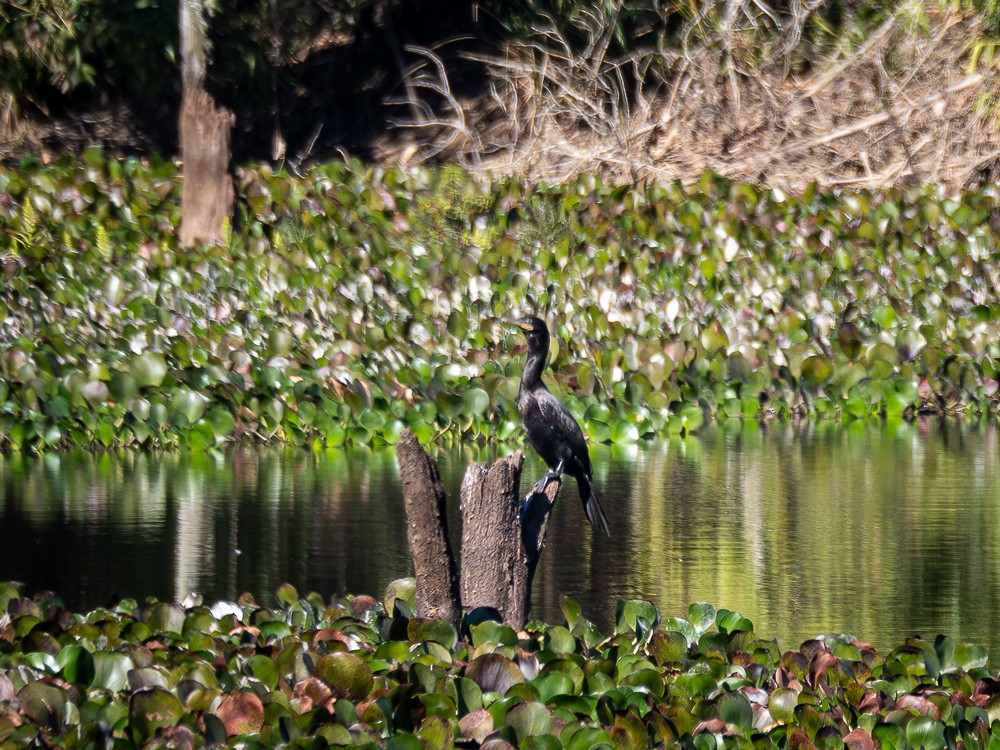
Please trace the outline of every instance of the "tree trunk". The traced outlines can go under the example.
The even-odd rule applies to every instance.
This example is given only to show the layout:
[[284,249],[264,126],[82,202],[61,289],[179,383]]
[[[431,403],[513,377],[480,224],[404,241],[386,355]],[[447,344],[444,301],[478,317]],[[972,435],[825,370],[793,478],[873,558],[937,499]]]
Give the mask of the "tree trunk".
[[497,460],[487,467],[474,464],[467,469],[461,488],[462,529],[461,574],[456,576],[454,559],[448,540],[445,500],[436,463],[419,444],[413,434],[406,430],[397,446],[397,460],[400,468],[407,518],[408,538],[417,578],[418,609],[422,615],[455,621],[461,612],[483,607],[496,608],[504,623],[519,629],[526,624],[530,607],[530,591],[534,574],[544,541],[547,526],[560,486],[558,481],[549,483],[544,494],[531,492],[522,506],[519,493],[523,456],[520,452]]
[[229,171],[230,151],[230,132],[234,119],[232,113],[217,104],[204,88],[208,40],[204,0],[180,0],[180,17],[182,101],[179,127],[183,182],[180,240],[183,245],[190,246],[198,242],[214,242],[221,238],[224,219],[231,217],[234,193]]

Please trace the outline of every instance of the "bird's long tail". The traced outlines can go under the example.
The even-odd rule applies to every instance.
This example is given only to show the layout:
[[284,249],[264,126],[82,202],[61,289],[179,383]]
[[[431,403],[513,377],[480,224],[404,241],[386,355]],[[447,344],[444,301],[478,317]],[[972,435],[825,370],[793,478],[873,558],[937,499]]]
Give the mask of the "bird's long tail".
[[585,513],[589,521],[595,530],[600,530],[610,538],[608,520],[605,511],[595,489],[589,479],[584,476],[578,482],[579,490]]

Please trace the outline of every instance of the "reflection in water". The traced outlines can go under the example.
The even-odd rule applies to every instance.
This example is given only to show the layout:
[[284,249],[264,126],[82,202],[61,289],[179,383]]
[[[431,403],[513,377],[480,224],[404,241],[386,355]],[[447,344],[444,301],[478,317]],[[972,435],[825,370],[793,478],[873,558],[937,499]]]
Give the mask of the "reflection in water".
[[[538,618],[559,622],[561,594],[579,599],[589,617],[608,627],[618,598],[649,598],[668,616],[683,615],[689,602],[706,601],[742,612],[786,648],[823,632],[849,632],[886,649],[909,634],[942,632],[998,650],[1000,635],[990,625],[1000,599],[1000,495],[995,426],[915,423],[892,426],[772,425],[765,429],[706,429],[696,438],[627,448],[599,446],[594,450],[595,478],[608,507],[614,539],[595,538],[586,524],[573,482],[568,483],[552,522],[533,597]],[[67,453],[40,457],[0,455],[1,579],[25,580],[29,589],[54,588],[74,608],[89,608],[119,597],[180,599],[194,589],[209,598],[233,598],[246,590],[267,601],[282,581],[322,593],[381,593],[388,581],[411,573],[399,483],[392,449],[315,453],[287,450],[173,455]],[[456,524],[460,476],[470,460],[490,460],[490,452],[460,446],[438,456]],[[525,488],[546,470],[533,455],[526,464]]]

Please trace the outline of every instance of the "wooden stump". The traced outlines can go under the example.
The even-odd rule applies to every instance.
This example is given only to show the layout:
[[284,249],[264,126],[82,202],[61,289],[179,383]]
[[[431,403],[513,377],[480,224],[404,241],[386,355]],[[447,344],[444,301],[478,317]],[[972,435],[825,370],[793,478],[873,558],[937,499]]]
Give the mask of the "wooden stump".
[[445,493],[436,462],[423,449],[411,431],[406,430],[397,445],[397,460],[400,470],[407,521],[407,534],[410,551],[414,561],[418,595],[418,616],[445,620],[457,624],[461,618],[457,570],[448,535]]
[[531,584],[544,541],[547,526],[560,486],[558,480],[549,484],[544,494],[532,492],[526,500],[523,512],[519,488],[524,457],[520,452],[498,459],[486,467],[474,464],[468,467],[461,488],[462,538],[460,575],[454,576],[457,565],[448,540],[445,500],[436,463],[419,444],[412,432],[406,430],[397,446],[397,458],[403,483],[409,544],[416,572],[418,608],[422,616],[435,616],[454,621],[459,613],[482,607],[496,608],[505,623],[519,629],[526,624],[529,612]]

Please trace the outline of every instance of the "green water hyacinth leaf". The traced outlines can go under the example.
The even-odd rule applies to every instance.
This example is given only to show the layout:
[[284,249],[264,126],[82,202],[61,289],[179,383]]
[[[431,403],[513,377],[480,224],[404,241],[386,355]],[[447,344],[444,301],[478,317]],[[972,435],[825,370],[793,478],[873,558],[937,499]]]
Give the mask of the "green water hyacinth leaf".
[[466,408],[466,413],[473,414],[482,414],[488,409],[490,401],[489,394],[484,390],[480,388],[471,388],[463,391],[461,396]]
[[753,625],[751,621],[738,612],[725,609],[719,609],[716,613],[715,624],[722,633],[733,633],[737,631],[753,631]]
[[163,688],[146,688],[134,692],[129,701],[129,730],[134,742],[140,745],[152,738],[158,728],[175,726],[185,712],[176,696]]
[[768,702],[768,708],[775,721],[781,722],[786,724],[792,722],[794,718],[794,713],[798,700],[798,692],[789,688],[778,688],[771,692]]
[[[79,740],[113,734],[116,742],[139,746],[195,742],[195,735],[214,745],[311,747],[316,743],[387,745],[414,740],[442,747],[469,741],[496,747],[645,747],[653,743],[723,748],[748,743],[773,750],[790,745],[821,748],[943,748],[958,740],[988,747],[991,711],[970,701],[991,702],[984,652],[941,635],[932,642],[913,637],[882,659],[870,646],[846,637],[825,637],[784,653],[772,640],[744,631],[742,615],[699,602],[688,611],[704,630],[694,648],[680,629],[656,630],[644,640],[627,631],[560,655],[555,652],[581,642],[567,628],[531,622],[519,633],[482,613],[470,613],[471,628],[507,628],[506,646],[493,639],[473,651],[449,624],[414,618],[396,606],[394,616],[368,596],[325,601],[316,593],[292,596],[288,587],[273,599],[276,608],[187,600],[184,606],[123,602],[112,608],[42,620],[52,600],[21,597],[16,587],[0,584],[11,617],[0,674],[0,742],[20,746],[43,736],[52,746],[75,747]],[[146,621],[169,618],[173,606],[183,614],[183,628],[155,633]],[[669,626],[695,632],[691,623],[674,617]],[[637,624],[651,603],[634,602]],[[280,644],[263,636],[264,629],[283,633]],[[449,645],[426,637],[440,629]],[[578,630],[587,622],[569,607]],[[92,684],[88,684],[87,654],[93,659]]]
[[638,441],[640,437],[638,429],[634,424],[623,421],[616,421],[611,427],[610,439],[614,443],[634,443]]
[[582,610],[579,604],[574,600],[564,595],[560,599],[560,607],[566,621],[567,626],[571,632],[575,632],[577,625],[582,619]]
[[477,647],[490,642],[512,647],[517,644],[517,634],[511,627],[498,622],[488,621],[469,626],[473,646]]
[[458,698],[458,708],[460,713],[465,714],[475,712],[481,709],[483,705],[483,695],[482,690],[475,681],[465,677],[458,677],[455,681],[456,690]]
[[295,587],[288,583],[283,583],[278,588],[276,592],[276,597],[281,604],[288,606],[295,604],[299,601],[299,596]]
[[976,669],[980,669],[986,667],[988,660],[988,654],[986,650],[981,647],[964,643],[960,643],[956,645],[954,655],[956,665],[963,670],[967,672]]
[[69,682],[88,686],[94,682],[96,675],[96,671],[93,657],[89,651],[80,645],[67,645],[62,648],[56,658],[56,663],[64,678]]
[[660,612],[652,603],[640,600],[619,600],[616,609],[616,632],[620,633],[627,632],[634,632],[638,636],[647,636],[658,626],[660,618]]
[[680,633],[685,637],[689,645],[696,640],[698,634],[692,624],[687,620],[683,618],[678,618],[674,617],[667,620],[664,624],[664,629],[668,631],[672,631]]
[[274,690],[278,684],[278,673],[274,663],[271,659],[266,656],[258,654],[250,658],[247,663],[247,668],[250,673],[270,690]]
[[566,654],[576,652],[577,641],[567,629],[560,626],[556,626],[548,630],[546,637],[546,642],[549,650],[557,654]]
[[753,722],[753,714],[749,700],[741,693],[726,693],[719,698],[716,707],[718,719],[741,733],[749,732]]
[[[296,176],[265,165],[241,167],[235,216],[223,245],[186,250],[156,227],[173,226],[180,215],[176,165],[97,156],[90,162],[0,166],[6,208],[0,210],[0,231],[16,238],[31,229],[24,262],[5,278],[12,302],[0,310],[5,329],[39,333],[0,342],[0,450],[101,445],[205,449],[246,439],[291,442],[317,449],[351,443],[393,443],[406,423],[425,441],[450,437],[518,439],[520,420],[513,402],[523,361],[499,320],[513,309],[549,309],[554,334],[547,380],[572,409],[591,441],[629,442],[659,434],[690,435],[706,417],[750,421],[763,409],[767,418],[910,418],[917,407],[940,414],[992,413],[1000,403],[995,364],[999,305],[976,285],[997,275],[998,242],[986,228],[998,205],[994,188],[947,196],[934,186],[865,192],[815,190],[798,195],[729,182],[710,174],[689,185],[610,186],[585,174],[554,187],[504,180],[490,184],[451,169],[370,169],[358,162],[318,164]],[[172,398],[178,390],[199,394],[210,402],[197,419]],[[607,294],[607,269],[618,268],[635,278],[627,294]],[[902,379],[920,387],[920,394],[886,385]],[[130,405],[143,397],[150,413]],[[470,264],[469,246],[482,256]],[[536,286],[543,272],[551,286]]]
[[95,674],[92,684],[96,687],[101,687],[113,693],[123,690],[128,684],[128,673],[136,666],[131,658],[126,654],[103,651],[97,651],[92,656],[94,664]]
[[146,607],[143,613],[145,622],[153,632],[164,633],[174,633],[179,634],[183,632],[186,615],[183,609],[176,604],[164,602],[157,602]]
[[408,626],[408,636],[411,641],[433,641],[439,643],[449,650],[453,650],[458,641],[458,634],[453,625],[446,622],[427,619],[411,619]]
[[518,741],[523,742],[526,738],[547,734],[552,726],[552,716],[547,708],[543,704],[532,701],[528,701],[519,704],[508,710],[503,723],[513,730]]
[[71,702],[69,693],[56,685],[45,682],[36,681],[25,685],[17,695],[17,700],[26,716],[37,725],[55,732],[60,732],[66,725],[71,713],[70,708]]
[[705,632],[715,623],[717,612],[716,608],[711,604],[702,602],[689,605],[688,610],[688,619],[696,634],[699,635]]
[[386,611],[391,613],[396,605],[397,599],[406,604],[411,612],[415,612],[417,608],[416,599],[416,582],[414,578],[400,578],[389,583],[386,589],[384,602],[385,602]]
[[944,724],[929,717],[922,716],[911,719],[906,726],[906,739],[913,747],[919,750],[942,750],[947,744],[944,732]]
[[676,631],[669,630],[654,632],[649,647],[651,654],[659,667],[665,664],[683,662],[686,657],[689,643],[688,638],[683,634]]
[[537,692],[541,702],[548,704],[557,696],[572,695],[575,689],[574,683],[572,679],[564,673],[557,671],[552,671],[538,677],[531,683]]
[[157,387],[162,384],[168,371],[167,365],[161,354],[147,350],[132,361],[132,374],[139,386]]

